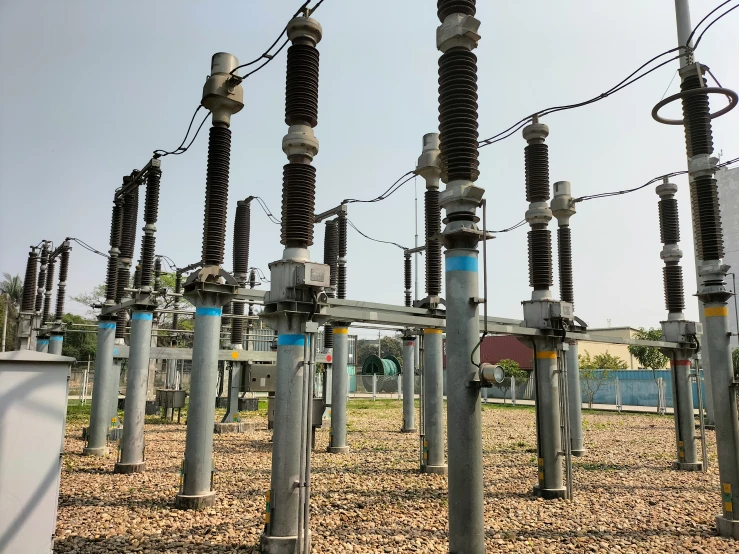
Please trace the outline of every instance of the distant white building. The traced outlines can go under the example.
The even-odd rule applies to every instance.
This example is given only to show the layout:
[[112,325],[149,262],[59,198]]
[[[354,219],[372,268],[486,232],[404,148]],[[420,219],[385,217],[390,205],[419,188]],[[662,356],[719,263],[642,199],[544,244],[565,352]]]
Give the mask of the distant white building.
[[[730,272],[735,273],[735,280],[739,285],[739,168],[730,169],[724,168],[716,173],[718,183],[720,208],[723,227],[725,252],[724,263],[731,266]],[[731,341],[732,349],[739,346],[739,341],[736,336],[737,330],[737,317],[734,298],[729,299],[730,327],[733,334]],[[735,292],[731,274],[729,274],[727,284],[730,289]]]

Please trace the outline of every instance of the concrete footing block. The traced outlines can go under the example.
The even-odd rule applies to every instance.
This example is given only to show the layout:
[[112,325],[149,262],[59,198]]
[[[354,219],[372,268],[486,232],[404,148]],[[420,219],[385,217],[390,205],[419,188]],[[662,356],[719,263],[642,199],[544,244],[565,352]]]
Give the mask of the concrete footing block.
[[403,433],[415,433],[419,430],[416,428],[408,428],[410,429],[401,428],[400,432]]
[[218,422],[214,424],[214,433],[220,434],[235,433],[243,433],[253,431],[256,429],[256,424],[249,422]]
[[739,520],[734,520],[728,519],[722,516],[717,516],[716,520],[717,530],[718,534],[723,537],[730,537],[739,540]]
[[108,456],[109,452],[109,448],[106,446],[101,447],[84,447],[82,453],[83,455],[88,456],[97,456],[104,457]]
[[336,447],[329,446],[327,450],[327,452],[334,454],[345,454],[349,452],[349,448],[348,446]]
[[118,474],[122,474],[143,473],[146,471],[146,462],[130,463],[123,463],[117,462],[114,467],[114,473]]
[[447,465],[440,465],[436,466],[428,465],[424,465],[421,469],[422,473],[442,475],[447,475],[448,471]]
[[[297,536],[283,537],[270,536],[266,534],[262,534],[260,537],[260,547],[262,554],[293,554],[297,551],[296,546],[297,540]],[[307,554],[312,550],[312,545],[310,545],[311,535],[310,531],[308,531],[309,539],[309,549]]]
[[179,494],[176,496],[175,503],[176,508],[186,510],[202,510],[214,506],[216,501],[216,494],[214,490],[207,493],[199,495],[189,495]]
[[554,489],[546,489],[539,487],[537,484],[533,489],[533,494],[546,500],[559,499],[566,499],[566,489],[565,487]]
[[702,462],[691,463],[683,462],[672,462],[672,469],[682,471],[702,471]]

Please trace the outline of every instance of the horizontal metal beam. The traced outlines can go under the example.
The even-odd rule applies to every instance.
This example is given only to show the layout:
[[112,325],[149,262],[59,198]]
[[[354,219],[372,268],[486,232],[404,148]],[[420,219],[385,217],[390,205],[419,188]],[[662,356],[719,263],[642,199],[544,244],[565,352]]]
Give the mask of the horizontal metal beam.
[[421,253],[425,251],[426,249],[426,245],[422,245],[414,248],[407,249],[407,253],[410,254]]
[[[263,362],[276,363],[276,352],[271,351],[239,350],[231,350],[221,349],[218,357],[219,361],[238,361],[250,363],[257,362]],[[160,347],[151,347],[150,352],[150,359],[155,359],[192,360],[192,348]],[[129,358],[130,347],[123,345],[117,345],[114,349],[114,358]],[[326,353],[316,353],[316,363],[330,363]]]
[[341,213],[347,214],[347,209],[346,205],[342,204],[323,212],[319,214],[314,214],[314,224],[319,223],[328,218]]

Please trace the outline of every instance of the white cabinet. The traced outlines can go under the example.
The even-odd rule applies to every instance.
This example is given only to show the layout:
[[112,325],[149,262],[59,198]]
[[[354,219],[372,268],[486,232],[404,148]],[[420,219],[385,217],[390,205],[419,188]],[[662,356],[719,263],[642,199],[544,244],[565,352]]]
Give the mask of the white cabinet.
[[50,554],[52,550],[55,529],[68,390],[67,380],[72,358],[25,350],[0,354],[0,554]]

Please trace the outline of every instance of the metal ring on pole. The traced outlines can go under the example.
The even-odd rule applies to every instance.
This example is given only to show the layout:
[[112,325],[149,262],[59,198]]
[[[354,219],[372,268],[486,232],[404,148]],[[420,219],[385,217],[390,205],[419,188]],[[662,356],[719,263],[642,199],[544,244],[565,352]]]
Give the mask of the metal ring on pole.
[[721,94],[726,96],[729,100],[729,104],[724,108],[710,115],[709,118],[714,119],[723,115],[734,109],[739,101],[739,95],[732,90],[721,87],[704,87],[683,91],[664,99],[655,105],[651,113],[653,119],[660,123],[668,125],[684,125],[684,120],[666,119],[661,117],[658,113],[660,109],[676,100],[685,98],[700,94]]

